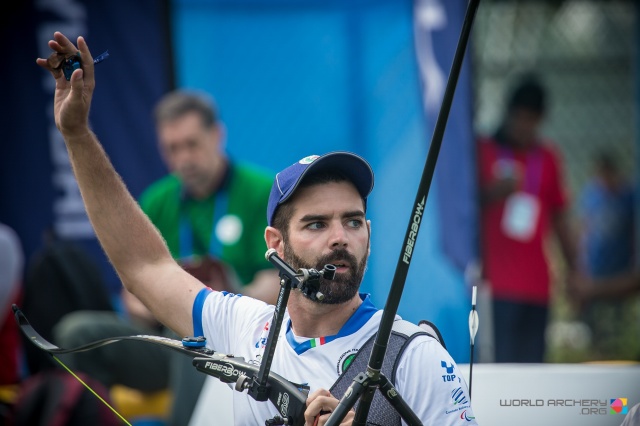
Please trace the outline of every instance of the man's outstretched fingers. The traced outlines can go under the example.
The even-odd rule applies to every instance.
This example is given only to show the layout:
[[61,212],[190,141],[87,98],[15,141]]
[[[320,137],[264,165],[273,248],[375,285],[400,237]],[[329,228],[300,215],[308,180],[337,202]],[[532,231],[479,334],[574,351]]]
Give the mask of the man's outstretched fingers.
[[50,72],[55,79],[57,79],[63,76],[63,73],[61,69],[56,69],[51,66],[49,60],[47,59],[37,58],[36,60],[36,64],[46,70]]
[[53,40],[48,41],[48,45],[54,52],[47,59],[39,58],[36,60],[36,64],[49,71],[57,81],[58,80],[63,77],[64,74],[61,68],[61,63],[65,58],[75,54],[78,50],[61,32],[55,32],[53,36]]
[[49,42],[49,46],[54,50],[61,53],[68,54],[75,54],[78,50],[65,35],[60,32],[56,31],[54,34],[54,40]]
[[93,58],[84,37],[79,36],[77,40],[77,45],[81,55],[81,64],[84,71],[84,76],[85,84],[93,85],[94,81],[94,69]]

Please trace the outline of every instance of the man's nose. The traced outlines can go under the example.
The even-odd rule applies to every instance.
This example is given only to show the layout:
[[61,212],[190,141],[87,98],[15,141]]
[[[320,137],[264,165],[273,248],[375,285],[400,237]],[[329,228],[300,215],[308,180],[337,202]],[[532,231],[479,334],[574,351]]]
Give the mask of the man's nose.
[[174,152],[173,161],[177,169],[180,169],[186,165],[191,164],[193,156],[191,150],[185,148],[181,148]]
[[340,223],[339,225],[335,225],[331,227],[329,243],[330,247],[346,247],[348,244],[348,237],[346,231]]

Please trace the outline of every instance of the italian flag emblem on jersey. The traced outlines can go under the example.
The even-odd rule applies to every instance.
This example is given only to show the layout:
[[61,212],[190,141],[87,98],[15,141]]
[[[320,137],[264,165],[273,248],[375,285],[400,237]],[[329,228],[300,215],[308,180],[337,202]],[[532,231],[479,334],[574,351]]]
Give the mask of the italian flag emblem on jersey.
[[310,343],[312,348],[323,345],[327,342],[325,342],[325,337],[318,337],[320,338],[315,338],[310,340]]

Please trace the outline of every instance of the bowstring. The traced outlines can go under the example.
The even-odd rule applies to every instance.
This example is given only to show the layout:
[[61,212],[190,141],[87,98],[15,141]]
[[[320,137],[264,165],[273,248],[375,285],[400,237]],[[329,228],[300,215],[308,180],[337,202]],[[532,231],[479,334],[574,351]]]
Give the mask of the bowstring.
[[75,378],[88,390],[95,396],[103,403],[117,416],[128,426],[133,426],[106,401],[77,375],[69,368],[59,359],[55,355],[51,354],[54,360],[58,362],[61,366]]

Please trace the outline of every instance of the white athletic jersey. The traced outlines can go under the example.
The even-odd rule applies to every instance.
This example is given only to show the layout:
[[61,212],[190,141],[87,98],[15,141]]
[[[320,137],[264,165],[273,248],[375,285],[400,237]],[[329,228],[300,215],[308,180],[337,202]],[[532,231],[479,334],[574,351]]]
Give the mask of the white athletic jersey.
[[[435,339],[422,334],[411,341],[402,356],[397,370],[395,385],[400,394],[425,425],[468,425],[477,424],[469,403],[467,386],[455,363],[446,350]],[[311,339],[293,336],[289,314],[285,314],[275,351],[271,371],[294,383],[308,385],[311,393],[320,387],[329,390],[358,350],[378,329],[382,311],[375,308],[367,295],[361,295],[363,302],[337,335]],[[264,350],[275,307],[251,298],[224,292],[204,291],[197,297],[193,307],[194,330],[202,329],[207,340],[207,346],[215,351],[242,357],[248,362],[259,363]],[[235,425],[263,425],[266,420],[278,415],[277,409],[269,401],[257,402],[244,392],[233,391]]]

